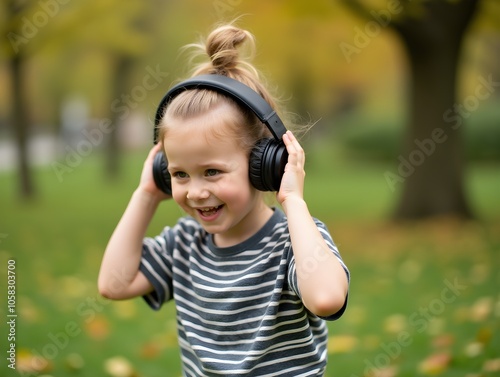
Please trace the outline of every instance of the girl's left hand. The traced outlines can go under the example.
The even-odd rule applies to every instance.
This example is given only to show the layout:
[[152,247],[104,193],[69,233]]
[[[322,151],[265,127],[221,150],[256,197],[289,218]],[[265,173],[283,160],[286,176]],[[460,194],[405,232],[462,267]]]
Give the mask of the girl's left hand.
[[282,178],[280,189],[277,195],[277,199],[280,204],[283,204],[289,198],[294,197],[303,200],[303,192],[305,176],[304,163],[305,165],[305,153],[301,146],[291,131],[287,131],[283,137],[283,141],[289,154],[287,163],[284,170],[284,174]]

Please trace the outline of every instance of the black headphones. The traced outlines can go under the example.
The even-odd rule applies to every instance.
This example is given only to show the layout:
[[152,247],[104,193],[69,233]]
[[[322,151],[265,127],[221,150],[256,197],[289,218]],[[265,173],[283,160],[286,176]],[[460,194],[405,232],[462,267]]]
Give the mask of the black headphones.
[[[250,154],[249,171],[249,178],[252,185],[260,191],[279,191],[281,181],[288,158],[288,154],[282,139],[287,130],[279,117],[267,102],[255,91],[241,82],[222,75],[209,74],[197,76],[177,84],[168,91],[161,101],[156,111],[154,133],[154,143],[158,143],[158,129],[166,108],[172,99],[185,90],[194,89],[207,89],[216,91],[228,96],[241,105],[249,109],[265,124],[272,134],[274,138],[265,138],[256,142]],[[155,185],[165,193],[171,195],[171,177],[167,169],[168,163],[163,151],[156,154],[153,164],[153,174]]]

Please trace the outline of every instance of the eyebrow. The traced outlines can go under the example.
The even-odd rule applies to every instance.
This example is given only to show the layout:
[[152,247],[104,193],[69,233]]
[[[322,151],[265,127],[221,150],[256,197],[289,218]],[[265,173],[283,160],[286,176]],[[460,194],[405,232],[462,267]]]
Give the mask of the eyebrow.
[[[197,165],[197,167],[205,169],[214,168],[220,168],[225,169],[229,168],[230,164],[229,162],[225,161],[208,161],[210,162],[199,164],[201,165]],[[169,161],[168,167],[169,169],[176,170],[183,170],[181,164],[171,164]]]

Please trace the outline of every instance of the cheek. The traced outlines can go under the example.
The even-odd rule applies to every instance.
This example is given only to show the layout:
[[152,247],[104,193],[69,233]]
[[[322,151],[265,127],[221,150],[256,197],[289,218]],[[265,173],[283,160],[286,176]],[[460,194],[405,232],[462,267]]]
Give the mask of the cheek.
[[182,187],[173,183],[172,184],[172,197],[173,199],[178,205],[183,206],[183,205],[185,201],[186,195]]
[[222,200],[228,204],[235,208],[245,207],[246,204],[250,202],[255,195],[255,189],[248,183],[244,181],[243,182],[234,182],[231,184],[219,185],[217,191],[216,195]]

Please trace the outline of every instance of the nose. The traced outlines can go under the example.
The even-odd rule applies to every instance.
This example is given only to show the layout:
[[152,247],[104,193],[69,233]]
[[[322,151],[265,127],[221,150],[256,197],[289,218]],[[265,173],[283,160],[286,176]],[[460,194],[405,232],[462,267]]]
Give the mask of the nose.
[[189,184],[189,186],[187,192],[187,199],[190,200],[194,201],[198,201],[206,199],[210,196],[210,194],[206,186],[206,184],[200,180],[194,179],[193,178]]

